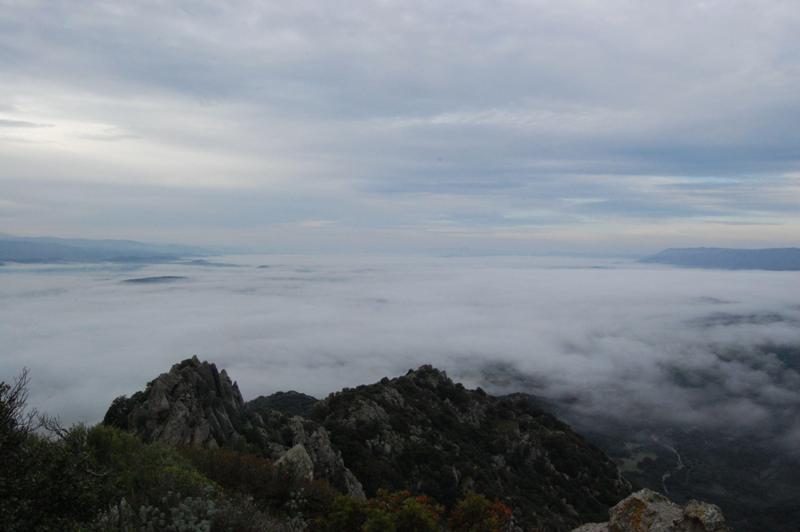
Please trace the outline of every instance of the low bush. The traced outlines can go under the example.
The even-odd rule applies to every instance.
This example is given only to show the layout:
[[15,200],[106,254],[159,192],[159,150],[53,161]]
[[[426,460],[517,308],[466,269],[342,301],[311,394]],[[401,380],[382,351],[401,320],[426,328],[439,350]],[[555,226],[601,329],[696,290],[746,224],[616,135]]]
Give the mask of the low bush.
[[482,495],[475,493],[469,493],[456,504],[451,513],[448,521],[449,527],[453,532],[503,532],[509,529],[512,521],[512,509],[499,501],[491,501]]
[[323,532],[347,531],[380,532],[433,532],[441,530],[442,507],[434,503],[424,496],[414,496],[408,491],[391,492],[381,489],[376,497],[363,502],[344,496],[338,497],[327,514],[320,517],[314,522],[315,530]]

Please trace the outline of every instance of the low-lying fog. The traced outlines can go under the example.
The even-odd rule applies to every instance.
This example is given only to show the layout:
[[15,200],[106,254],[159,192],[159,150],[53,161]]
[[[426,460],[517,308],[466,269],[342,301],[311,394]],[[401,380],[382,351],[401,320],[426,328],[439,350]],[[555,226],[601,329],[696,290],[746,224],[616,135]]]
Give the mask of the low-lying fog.
[[343,387],[372,382],[429,362],[471,386],[488,385],[481,376],[488,367],[522,375],[513,387],[562,401],[571,400],[581,412],[600,416],[653,418],[684,425],[732,425],[748,431],[766,428],[776,419],[789,420],[781,436],[786,444],[800,443],[800,422],[795,421],[800,402],[800,272],[735,272],[673,269],[599,260],[520,258],[447,258],[243,256],[218,258],[219,264],[32,266],[5,265],[0,271],[0,380],[10,380],[24,367],[31,369],[30,404],[67,422],[98,422],[113,398],[142,389],[149,380],[192,353],[216,363],[237,380],[245,398],[293,388],[319,397]]

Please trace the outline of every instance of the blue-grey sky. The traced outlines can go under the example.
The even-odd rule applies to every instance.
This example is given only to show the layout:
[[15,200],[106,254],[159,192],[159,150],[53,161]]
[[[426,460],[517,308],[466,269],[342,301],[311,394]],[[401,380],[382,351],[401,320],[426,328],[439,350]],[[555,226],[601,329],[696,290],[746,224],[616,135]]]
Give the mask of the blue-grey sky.
[[243,1],[143,2],[0,0],[0,232],[28,235],[119,237],[288,251],[370,250],[508,252],[642,252],[678,245],[775,246],[799,244],[800,223],[800,4],[795,0],[731,0],[642,2],[637,0],[289,2]]

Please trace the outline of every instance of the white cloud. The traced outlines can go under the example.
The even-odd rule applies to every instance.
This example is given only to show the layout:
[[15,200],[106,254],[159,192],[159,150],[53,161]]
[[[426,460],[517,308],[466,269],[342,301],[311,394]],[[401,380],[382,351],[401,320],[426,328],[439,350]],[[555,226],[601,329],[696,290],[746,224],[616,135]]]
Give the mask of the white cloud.
[[[8,379],[25,365],[32,370],[31,403],[65,419],[97,421],[114,396],[132,393],[177,361],[194,353],[228,369],[247,397],[292,388],[319,396],[341,388],[369,382],[430,362],[471,385],[484,384],[479,374],[487,366],[508,367],[516,380],[506,387],[574,401],[574,407],[593,416],[645,419],[655,413],[666,423],[734,426],[744,431],[764,430],[800,406],[798,353],[800,314],[794,287],[800,285],[797,273],[696,271],[655,268],[586,259],[474,258],[426,259],[417,257],[333,256],[267,256],[246,258],[247,268],[224,268],[165,265],[132,268],[4,267],[0,311],[0,378]],[[155,275],[188,275],[189,281],[168,285],[128,285],[122,279]]]

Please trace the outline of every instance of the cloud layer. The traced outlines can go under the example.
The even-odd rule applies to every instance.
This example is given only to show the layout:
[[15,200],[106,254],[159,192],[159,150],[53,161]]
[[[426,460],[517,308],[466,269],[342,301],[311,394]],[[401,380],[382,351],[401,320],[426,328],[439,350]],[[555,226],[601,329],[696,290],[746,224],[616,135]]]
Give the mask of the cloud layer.
[[[375,381],[430,362],[470,385],[494,386],[497,390],[533,392],[561,403],[571,403],[579,413],[619,420],[656,420],[677,426],[730,427],[755,433],[777,426],[792,445],[800,431],[795,414],[800,406],[800,308],[790,287],[799,285],[797,273],[699,271],[656,268],[624,264],[515,258],[449,259],[270,256],[227,259],[244,261],[244,267],[170,265],[108,269],[104,267],[5,267],[0,274],[0,339],[0,377],[7,380],[25,365],[32,370],[31,402],[69,421],[98,421],[114,397],[142,389],[146,382],[179,360],[195,353],[228,369],[247,397],[293,388],[319,397],[343,387]],[[189,278],[166,284],[124,284],[125,279],[169,275]],[[485,376],[499,368],[513,377],[504,383]]]
[[468,248],[477,251],[606,249],[617,252],[693,243],[768,245],[795,243],[798,229],[800,84],[800,5],[782,0],[639,2],[631,0],[546,2],[257,2],[2,2],[0,9],[0,222],[7,232],[136,237],[237,245],[283,250]]

